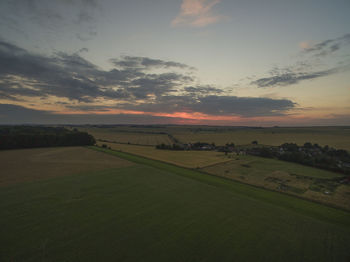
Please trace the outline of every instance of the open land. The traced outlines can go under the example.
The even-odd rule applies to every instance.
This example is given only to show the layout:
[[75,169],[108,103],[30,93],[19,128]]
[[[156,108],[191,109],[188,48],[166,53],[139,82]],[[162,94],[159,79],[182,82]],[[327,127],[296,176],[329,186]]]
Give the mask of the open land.
[[110,141],[127,144],[149,145],[153,145],[153,146],[164,143],[165,144],[170,144],[173,142],[169,138],[167,134],[161,134],[154,131],[154,133],[149,131],[131,130],[127,130],[119,128],[101,128],[92,127],[88,128],[79,128],[79,130],[84,131],[89,133],[99,140],[105,140]]
[[183,167],[198,169],[204,172],[252,185],[293,195],[333,206],[350,210],[350,185],[338,183],[345,176],[342,174],[289,162],[246,155],[237,155],[234,153],[226,154],[222,152],[210,151],[182,151],[160,150],[147,146],[128,145],[111,143],[100,142],[99,145],[106,144],[110,149],[134,154],[148,158],[162,161]]
[[343,208],[350,210],[350,185],[346,184],[342,185],[336,181],[344,175],[316,168],[305,166],[299,164],[252,156],[244,155],[242,156],[234,156],[231,161],[206,167],[201,170],[216,175],[254,185],[298,196]]
[[169,134],[182,143],[188,143],[201,142],[214,143],[217,145],[224,145],[227,143],[233,143],[236,145],[244,145],[249,144],[253,141],[258,141],[259,144],[277,146],[286,143],[295,143],[302,146],[305,142],[316,143],[322,146],[326,145],[340,149],[350,150],[350,127],[274,127],[268,128],[230,127],[214,127],[206,126],[202,127],[194,126],[145,126],[141,127],[129,126],[116,126],[107,128],[102,126],[100,127],[79,127],[79,130],[85,131],[90,133],[97,139],[102,139],[115,142],[137,144],[143,145],[170,144],[174,142],[165,134]]
[[242,145],[249,144],[255,140],[260,144],[276,146],[286,143],[295,143],[302,146],[305,142],[316,143],[323,146],[327,145],[339,149],[343,149],[350,150],[350,128],[346,127],[318,127],[306,128],[302,127],[298,128],[275,128],[244,128],[227,130],[218,128],[197,129],[187,130],[185,133],[178,130],[174,132],[174,136],[185,143],[192,142],[206,142],[211,143],[213,142],[218,145],[223,145],[227,143],[234,143],[237,145]]
[[0,151],[0,164],[1,168],[0,177],[0,187],[21,182],[37,180],[50,178],[58,176],[62,176],[90,171],[96,171],[116,167],[133,165],[130,162],[93,151],[83,147],[56,147],[54,148],[20,149],[16,150],[10,150]]
[[230,160],[223,152],[205,151],[177,151],[163,150],[159,150],[154,147],[147,146],[133,145],[129,145],[113,143],[103,142],[98,142],[98,145],[106,145],[112,149],[130,153],[153,159],[162,161],[189,168],[199,168],[215,164],[225,162]]
[[[237,146],[248,144],[255,140],[261,143],[269,145],[279,145],[286,142],[294,142],[302,145],[307,142],[317,143],[321,145],[340,146],[335,148],[347,148],[350,140],[350,129],[346,127],[314,127],[292,128],[246,128],[212,127],[164,126],[137,126],[118,126],[109,128],[99,127],[90,127],[91,130],[113,134],[114,143],[98,141],[99,146],[104,144],[112,149],[130,153],[188,168],[200,168],[204,172],[272,190],[293,195],[314,201],[350,210],[350,184],[341,184],[342,174],[283,161],[251,156],[238,156],[233,153],[227,155],[222,152],[210,151],[191,151],[159,150],[152,146],[132,145],[119,143],[118,134],[128,135],[132,134],[129,138],[136,134],[141,137],[145,134],[150,135],[153,131],[155,136],[164,136],[164,132],[177,141],[186,142],[204,142],[220,144],[233,143]],[[138,141],[130,139],[136,145]],[[89,131],[88,127],[85,131]]]
[[[1,228],[0,241],[0,261],[85,261],[89,260],[106,261],[267,261],[348,261],[350,254],[350,213],[283,194],[273,192],[214,176],[125,153],[95,147],[93,152],[108,159],[112,156],[120,167],[113,166],[93,171],[88,171],[3,186],[0,191],[0,208],[4,211],[0,217],[0,223],[7,226]],[[71,161],[79,161],[88,163],[92,160],[77,154],[71,157]],[[47,174],[54,172],[55,166],[59,166],[59,158],[55,165],[45,170]],[[50,161],[49,157],[37,162],[38,167]],[[13,152],[5,150],[3,156]],[[123,165],[132,161],[132,165]]]

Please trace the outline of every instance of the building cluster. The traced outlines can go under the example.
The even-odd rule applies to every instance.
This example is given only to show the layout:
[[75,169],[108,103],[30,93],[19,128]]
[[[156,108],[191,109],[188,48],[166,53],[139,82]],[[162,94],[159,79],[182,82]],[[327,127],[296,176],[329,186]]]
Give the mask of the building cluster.
[[182,144],[184,143],[175,143],[171,145],[162,144],[155,147],[159,149],[172,150],[188,150],[211,151],[225,152],[226,154],[231,153],[235,153],[238,155],[251,155],[269,158],[274,158],[286,161],[299,163],[305,165],[316,167],[346,174],[350,174],[350,154],[345,150],[332,148],[328,146],[323,147],[317,144],[312,144],[308,142],[301,147],[294,143],[285,143],[279,146],[268,146],[258,145],[257,141],[253,141],[250,145],[242,146],[235,146],[232,142],[222,146],[218,146],[213,143],[205,143],[201,142]]

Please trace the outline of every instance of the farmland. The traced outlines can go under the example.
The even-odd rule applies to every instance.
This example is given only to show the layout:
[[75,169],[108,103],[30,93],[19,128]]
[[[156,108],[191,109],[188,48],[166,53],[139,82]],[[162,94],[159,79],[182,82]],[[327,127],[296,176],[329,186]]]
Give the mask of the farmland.
[[89,133],[99,140],[104,140],[127,144],[129,143],[133,144],[144,145],[152,145],[154,146],[162,143],[166,144],[170,144],[173,142],[169,138],[167,134],[156,133],[156,131],[153,133],[149,131],[144,131],[136,129],[127,129],[127,130],[120,128],[98,128],[91,127],[87,128],[78,128],[81,130]]
[[[211,151],[196,151],[158,150],[153,146],[133,145],[98,141],[99,146],[103,144],[115,150],[126,152],[188,168],[201,168],[202,171],[248,184],[293,195],[314,201],[350,210],[350,185],[339,183],[345,175],[288,162],[245,155],[240,157],[233,153],[227,155],[223,152]],[[286,141],[298,142],[300,144],[310,141],[320,144],[338,145],[342,144],[344,149],[350,140],[349,129],[344,127],[277,128],[246,128],[212,127],[167,126],[147,127],[117,126],[106,128],[100,127],[95,129],[101,132],[110,133],[118,141],[117,136],[122,133],[121,137],[138,132],[137,138],[143,139],[143,134],[150,134],[155,131],[154,136],[162,136],[167,133],[177,140],[183,142],[205,141],[209,142],[213,141],[218,144],[224,144],[230,142],[234,142],[237,148],[248,148],[251,141],[256,140],[262,143],[277,145]],[[138,143],[135,137],[132,143]]]
[[30,149],[12,150],[0,151],[0,164],[1,168],[0,179],[0,187],[2,186],[14,184],[22,182],[38,180],[90,171],[95,171],[109,168],[132,165],[133,164],[122,159],[118,159],[81,147],[58,147],[56,148],[46,148]]
[[253,141],[258,141],[259,144],[278,146],[284,143],[295,143],[302,146],[305,142],[316,143],[323,146],[327,145],[339,149],[343,149],[350,150],[350,127],[282,127],[260,128],[238,127],[215,127],[205,126],[201,127],[191,126],[141,126],[137,127],[133,126],[124,126],[102,127],[79,127],[79,130],[88,132],[93,135],[97,139],[102,139],[115,142],[145,145],[170,144],[174,143],[169,138],[167,134],[169,134],[182,143],[188,143],[201,142],[214,143],[217,145],[224,145],[227,143],[233,143],[236,145],[244,145],[249,144]]
[[[94,148],[105,153],[91,151],[101,157],[114,157],[118,164],[90,171],[79,172],[43,179],[2,186],[0,193],[0,208],[4,211],[0,219],[2,226],[0,237],[0,261],[85,261],[89,260],[102,261],[245,261],[348,261],[350,236],[350,213],[278,193],[252,187],[244,184],[120,152]],[[71,161],[91,161],[91,159],[76,155],[70,157]],[[36,163],[40,166],[51,161],[49,156]],[[53,167],[46,169],[46,173],[52,172]],[[55,166],[59,166],[60,159],[58,158]],[[11,151],[3,151],[4,155]]]
[[270,145],[276,146],[285,143],[295,143],[302,146],[305,142],[317,143],[322,146],[326,145],[340,149],[350,150],[350,128],[344,127],[312,127],[310,128],[247,128],[233,129],[216,128],[218,129],[210,128],[204,129],[178,130],[173,134],[176,138],[185,143],[192,142],[206,142],[211,143],[213,142],[218,145],[222,145],[233,142],[237,145],[249,144],[255,140],[259,142],[259,144]]
[[153,159],[162,161],[181,166],[189,168],[199,168],[211,165],[228,161],[229,159],[223,152],[203,151],[177,151],[163,150],[159,150],[154,147],[147,146],[133,145],[118,144],[114,143],[102,142],[97,143],[100,145],[104,144],[113,149],[134,154]]
[[226,155],[222,152],[210,151],[184,151],[158,150],[152,147],[147,146],[129,145],[101,142],[100,141],[99,145],[105,144],[112,149],[119,151],[130,153],[188,168],[199,168],[203,171],[211,174],[231,179],[256,186],[289,194],[330,205],[350,210],[350,186],[340,184],[339,181],[343,178],[342,174],[302,165],[278,160],[245,155],[237,155],[233,153]]
[[329,204],[350,210],[350,185],[342,185],[336,182],[343,175],[332,172],[288,162],[251,156],[235,156],[231,161],[203,168],[202,170],[208,173],[254,185],[294,195],[327,204]]

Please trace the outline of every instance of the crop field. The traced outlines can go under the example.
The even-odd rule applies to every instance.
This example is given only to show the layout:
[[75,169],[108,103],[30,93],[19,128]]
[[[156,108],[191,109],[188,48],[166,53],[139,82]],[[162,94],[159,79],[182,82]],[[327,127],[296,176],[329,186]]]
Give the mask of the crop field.
[[203,171],[220,176],[240,181],[246,183],[303,197],[324,203],[329,204],[350,210],[350,185],[342,185],[333,180],[343,177],[341,174],[315,168],[278,160],[244,155],[240,156],[232,155],[233,160],[231,161],[203,168]]
[[165,144],[172,144],[172,142],[169,138],[167,134],[150,133],[145,131],[133,130],[128,131],[123,129],[119,130],[118,128],[96,128],[90,127],[92,128],[79,128],[79,130],[87,132],[95,137],[96,140],[105,140],[113,142],[123,143],[127,144],[128,143],[132,144],[147,145],[156,145],[164,143]]
[[87,132],[91,134],[97,139],[102,139],[122,143],[127,143],[143,145],[171,144],[174,142],[169,139],[168,133],[183,143],[205,142],[210,143],[214,142],[217,145],[224,145],[227,143],[233,143],[237,145],[244,145],[249,144],[255,140],[260,144],[277,146],[286,143],[296,143],[301,146],[306,142],[316,143],[323,146],[327,145],[339,149],[343,149],[350,150],[350,127],[299,127],[251,128],[234,127],[186,126],[116,126],[114,127],[79,127],[79,130]]
[[44,148],[30,149],[10,150],[0,151],[0,164],[1,168],[0,177],[0,187],[21,182],[28,181],[51,178],[51,177],[62,176],[81,172],[102,170],[102,169],[132,165],[132,163],[96,152],[83,147],[58,147],[56,148]]
[[205,172],[249,184],[294,195],[319,202],[350,210],[350,185],[342,185],[336,181],[344,176],[341,174],[320,169],[289,162],[278,160],[245,155],[237,155],[233,153],[226,155],[222,152],[210,151],[183,151],[161,150],[147,146],[129,145],[100,142],[100,145],[105,144],[112,149],[130,153],[149,158],[162,161],[184,167],[191,168],[200,168]]
[[313,128],[271,128],[255,129],[251,128],[230,130],[221,129],[210,131],[210,129],[202,131],[200,130],[183,130],[182,132],[178,130],[173,135],[182,142],[187,143],[192,142],[206,142],[211,143],[213,142],[218,145],[223,145],[227,143],[232,143],[239,145],[249,144],[255,140],[260,144],[277,146],[286,143],[295,143],[302,146],[306,142],[317,143],[323,146],[327,145],[339,149],[343,149],[350,150],[350,128],[343,128],[339,127],[335,128],[329,127],[319,128],[315,127]]
[[130,153],[161,161],[189,168],[199,168],[219,163],[231,160],[222,152],[208,151],[183,151],[161,150],[154,148],[156,147],[148,146],[130,145],[110,143],[104,142],[98,142],[99,145],[105,144],[112,149]]
[[[350,213],[278,193],[264,190],[221,178],[116,151],[94,148],[106,152],[105,157],[113,156],[119,163],[121,157],[135,164],[127,166],[106,168],[102,170],[81,172],[69,175],[3,186],[0,191],[0,207],[3,211],[0,217],[1,228],[0,241],[0,261],[216,261],[349,261],[350,253]],[[85,157],[79,157],[80,161],[84,161]],[[46,164],[44,160],[37,165]]]

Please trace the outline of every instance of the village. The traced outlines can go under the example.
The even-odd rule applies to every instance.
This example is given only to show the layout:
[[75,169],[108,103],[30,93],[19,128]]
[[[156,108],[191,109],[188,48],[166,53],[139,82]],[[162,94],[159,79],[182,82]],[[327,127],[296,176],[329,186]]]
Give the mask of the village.
[[233,143],[228,143],[222,146],[218,146],[213,143],[209,143],[199,142],[183,144],[181,143],[175,143],[172,145],[161,144],[156,146],[157,149],[166,150],[186,150],[209,151],[225,152],[226,155],[230,154],[243,155],[251,155],[268,158],[274,158],[290,162],[294,162],[305,165],[325,169],[350,175],[350,155],[346,150],[333,148],[328,146],[322,146],[308,142],[306,142],[302,147],[294,143],[285,143],[279,146],[267,146],[258,144],[258,141],[254,140],[250,144],[237,146]]

